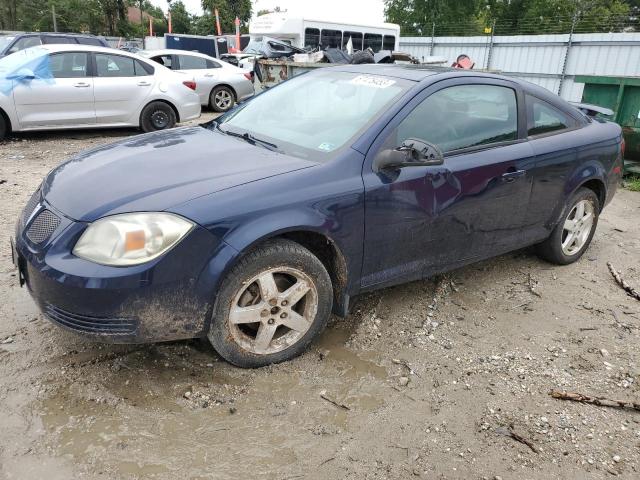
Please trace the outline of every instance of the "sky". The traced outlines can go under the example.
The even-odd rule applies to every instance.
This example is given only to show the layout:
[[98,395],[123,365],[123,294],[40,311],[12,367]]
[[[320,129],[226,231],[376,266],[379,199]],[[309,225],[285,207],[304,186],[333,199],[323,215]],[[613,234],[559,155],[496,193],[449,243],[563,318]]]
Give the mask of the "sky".
[[[353,22],[356,18],[358,23],[380,23],[384,21],[384,7],[383,0],[253,0],[253,12],[264,9],[272,9],[277,6],[288,11],[293,14],[308,16],[312,16],[320,20],[347,21]],[[195,14],[202,14],[201,0],[182,0],[189,12]],[[167,11],[167,0],[152,0],[152,3]]]

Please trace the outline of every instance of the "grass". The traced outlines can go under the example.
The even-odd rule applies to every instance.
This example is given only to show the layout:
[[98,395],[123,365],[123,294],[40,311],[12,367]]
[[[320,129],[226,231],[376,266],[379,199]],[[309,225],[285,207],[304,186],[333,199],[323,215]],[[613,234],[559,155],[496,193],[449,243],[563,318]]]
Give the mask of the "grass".
[[640,176],[632,176],[625,180],[625,188],[626,188],[631,191],[640,192]]

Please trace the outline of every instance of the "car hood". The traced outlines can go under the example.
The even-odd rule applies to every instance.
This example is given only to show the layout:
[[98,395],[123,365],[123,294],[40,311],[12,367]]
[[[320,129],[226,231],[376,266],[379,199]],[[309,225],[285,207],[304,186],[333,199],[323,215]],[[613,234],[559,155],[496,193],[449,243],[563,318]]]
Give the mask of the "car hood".
[[202,127],[184,127],[137,136],[80,153],[55,169],[45,178],[42,191],[44,199],[57,210],[74,220],[90,222],[107,215],[137,211],[161,211],[195,198],[255,181],[316,165],[312,162],[271,151]]

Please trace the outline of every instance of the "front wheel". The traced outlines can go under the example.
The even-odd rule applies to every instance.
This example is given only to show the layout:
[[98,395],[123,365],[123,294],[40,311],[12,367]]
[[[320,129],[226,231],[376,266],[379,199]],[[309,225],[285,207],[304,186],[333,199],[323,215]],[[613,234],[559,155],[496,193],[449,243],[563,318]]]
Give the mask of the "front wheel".
[[600,207],[598,198],[592,190],[585,188],[581,188],[574,193],[569,201],[560,222],[555,228],[549,238],[537,247],[539,256],[550,262],[562,265],[570,264],[578,260],[584,253],[588,247],[594,235],[598,222]]
[[311,342],[326,326],[331,310],[333,295],[330,277],[323,264],[309,250],[294,242],[280,239],[266,243],[244,257],[227,275],[219,292],[208,338],[218,353],[229,362],[242,368],[254,368],[288,360],[302,353]]
[[145,132],[149,132],[173,128],[176,123],[176,115],[172,107],[163,102],[156,101],[148,104],[142,111],[140,119],[140,128]]
[[222,113],[227,111],[232,108],[235,102],[235,96],[232,90],[225,86],[216,86],[212,91],[210,95],[210,106],[214,111]]

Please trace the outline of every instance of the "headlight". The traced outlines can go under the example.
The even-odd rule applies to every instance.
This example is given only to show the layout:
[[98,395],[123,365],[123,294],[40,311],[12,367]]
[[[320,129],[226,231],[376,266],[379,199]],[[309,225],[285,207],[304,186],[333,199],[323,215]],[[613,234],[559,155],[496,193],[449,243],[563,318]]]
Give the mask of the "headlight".
[[80,237],[73,250],[74,255],[96,263],[114,266],[123,266],[140,264],[151,260],[161,255],[179,242],[193,227],[193,223],[179,216],[167,213],[133,213],[116,215],[103,218],[91,224]]

